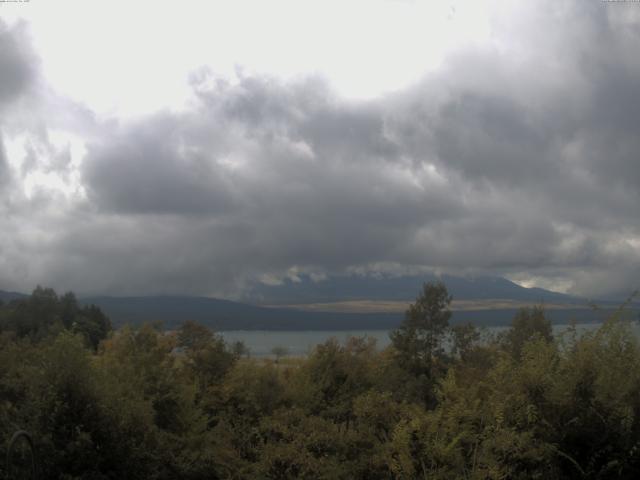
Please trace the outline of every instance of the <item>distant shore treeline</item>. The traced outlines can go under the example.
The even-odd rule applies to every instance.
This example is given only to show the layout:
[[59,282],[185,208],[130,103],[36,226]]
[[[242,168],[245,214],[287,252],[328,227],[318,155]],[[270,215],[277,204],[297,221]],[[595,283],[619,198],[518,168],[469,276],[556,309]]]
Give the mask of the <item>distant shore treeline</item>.
[[[217,331],[230,330],[359,330],[373,329],[388,330],[398,327],[404,317],[404,313],[366,313],[314,312],[285,308],[269,308],[209,298],[160,296],[161,297],[93,297],[82,300],[88,304],[95,304],[105,311],[116,326],[128,324],[141,324],[152,321],[160,321],[167,329],[177,328],[185,319],[204,324]],[[485,309],[453,312],[451,320],[452,324],[471,322],[479,326],[507,326],[518,311],[517,307],[508,309]],[[586,323],[603,321],[610,313],[607,309],[595,310],[586,307],[580,308],[547,309],[548,317],[554,324],[569,324],[573,319]]]
[[[201,297],[156,296],[152,297],[90,297],[77,299],[79,304],[85,306],[96,305],[108,316],[116,328],[127,324],[140,325],[147,322],[160,322],[166,329],[176,329],[186,320],[198,322],[218,331],[229,330],[272,330],[276,331],[291,330],[389,330],[397,327],[402,321],[405,315],[401,312],[381,313],[357,313],[309,311],[286,308],[269,308],[224,300]],[[476,310],[452,311],[451,324],[471,322],[479,326],[508,326],[519,308],[484,308]],[[586,304],[583,308],[565,306],[561,309],[547,308],[548,317],[553,324],[567,324],[574,320],[586,323],[603,321],[611,312],[612,305],[606,305],[600,310],[591,309]]]

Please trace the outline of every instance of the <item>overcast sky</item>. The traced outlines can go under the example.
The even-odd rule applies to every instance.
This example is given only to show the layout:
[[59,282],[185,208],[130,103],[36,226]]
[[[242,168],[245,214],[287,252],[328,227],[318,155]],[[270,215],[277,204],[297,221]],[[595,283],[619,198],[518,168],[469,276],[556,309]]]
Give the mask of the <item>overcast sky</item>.
[[155,2],[33,1],[0,5],[0,289],[30,291],[37,283],[75,292],[120,294],[181,293],[236,297],[253,281],[272,283],[306,273],[319,280],[332,274],[403,274],[429,270],[458,274],[496,274],[524,284],[595,297],[640,287],[640,2],[538,0],[525,2],[373,0],[311,1]]

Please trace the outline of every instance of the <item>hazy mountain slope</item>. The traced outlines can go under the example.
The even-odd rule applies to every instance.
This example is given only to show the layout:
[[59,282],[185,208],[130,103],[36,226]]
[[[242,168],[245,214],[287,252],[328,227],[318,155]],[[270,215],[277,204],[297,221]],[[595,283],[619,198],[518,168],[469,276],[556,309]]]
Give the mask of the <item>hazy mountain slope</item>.
[[[292,309],[266,308],[223,300],[198,297],[179,297],[161,296],[157,297],[95,297],[82,299],[82,303],[92,303],[98,305],[112,320],[115,326],[120,326],[126,323],[135,324],[151,321],[159,321],[168,329],[177,328],[183,321],[192,320],[204,324],[216,330],[363,330],[395,328],[403,319],[403,313],[354,313],[332,312],[311,312]],[[499,309],[497,310],[453,311],[452,323],[472,322],[477,325],[509,325],[517,309]],[[566,323],[573,319],[579,322],[590,322],[603,320],[611,312],[576,308],[547,311],[553,323]]]
[[[293,308],[269,308],[252,304],[202,297],[172,296],[118,297],[97,296],[80,298],[82,304],[97,304],[111,319],[115,326],[159,321],[167,328],[174,328],[187,320],[197,321],[218,330],[332,330],[387,329],[397,326],[403,319],[402,310],[379,313],[357,313],[346,311],[304,311]],[[553,322],[562,324],[574,318],[580,322],[601,320],[607,312],[595,312],[580,307],[586,303],[570,296],[541,289],[527,289],[503,278],[489,277],[466,278],[450,276],[441,277],[456,300],[476,300],[483,304],[486,299],[488,308],[459,311],[454,309],[452,323],[471,321],[479,325],[508,325],[517,309],[496,307],[497,303],[488,300],[505,299],[520,302],[555,304],[557,309],[549,309],[549,315]],[[437,280],[434,276],[424,275],[398,278],[350,277],[333,277],[316,283],[307,277],[302,277],[298,282],[288,281],[278,286],[256,285],[245,301],[275,305],[302,305],[314,302],[334,302],[348,300],[368,300],[413,301],[418,293],[423,282]],[[27,296],[19,293],[0,291],[0,299],[9,300]]]
[[152,296],[148,297],[90,297],[81,299],[81,303],[97,305],[111,318],[115,325],[159,321],[167,328],[173,328],[187,320],[197,321],[219,330],[240,330],[244,329],[255,330],[315,330],[385,328],[395,325],[402,319],[402,315],[394,313],[368,314],[305,312],[289,309],[266,308],[224,300],[201,297]]
[[413,300],[418,294],[422,284],[429,281],[442,280],[455,300],[505,299],[534,302],[561,303],[574,303],[580,300],[571,296],[538,288],[524,288],[504,278],[487,276],[468,278],[444,275],[440,277],[432,275],[375,278],[370,276],[342,276],[330,277],[322,281],[315,282],[306,276],[300,276],[300,281],[287,280],[280,285],[255,284],[243,300],[259,304],[298,304],[355,300]]
[[6,291],[0,290],[0,300],[5,302],[13,300],[27,297],[28,295],[16,292]]

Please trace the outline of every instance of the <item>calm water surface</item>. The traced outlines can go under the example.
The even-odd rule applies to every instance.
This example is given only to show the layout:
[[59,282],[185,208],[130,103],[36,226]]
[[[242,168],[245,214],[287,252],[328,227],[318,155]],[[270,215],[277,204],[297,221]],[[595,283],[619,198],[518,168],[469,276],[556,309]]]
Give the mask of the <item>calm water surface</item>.
[[[375,338],[377,345],[380,350],[390,344],[389,330],[354,330],[352,331],[232,331],[220,332],[228,342],[241,341],[249,348],[251,356],[258,357],[271,356],[273,347],[283,347],[287,349],[289,356],[301,356],[308,355],[315,346],[331,338],[335,338],[342,343],[350,336]],[[580,331],[586,331],[596,329],[600,324],[579,324],[575,327]],[[508,327],[489,327],[484,329],[485,333],[489,335],[498,333]],[[554,325],[554,333],[558,335],[567,330],[568,325]]]

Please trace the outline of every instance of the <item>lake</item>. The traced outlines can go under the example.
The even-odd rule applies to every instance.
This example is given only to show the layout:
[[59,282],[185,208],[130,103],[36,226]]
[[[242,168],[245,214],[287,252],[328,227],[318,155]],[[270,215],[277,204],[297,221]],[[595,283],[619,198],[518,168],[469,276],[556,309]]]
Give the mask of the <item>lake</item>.
[[[251,356],[256,357],[272,356],[271,352],[274,347],[285,347],[288,351],[288,355],[295,356],[304,356],[309,354],[315,346],[331,338],[335,338],[342,343],[351,336],[375,338],[377,345],[380,350],[390,344],[389,330],[360,330],[346,331],[342,330],[316,331],[247,331],[237,330],[219,332],[227,342],[241,341],[249,348]],[[579,331],[586,331],[596,329],[600,324],[595,323],[577,324],[576,326]],[[483,330],[488,334],[496,334],[508,327],[487,327]],[[554,334],[559,334],[567,329],[569,325],[553,325]]]

